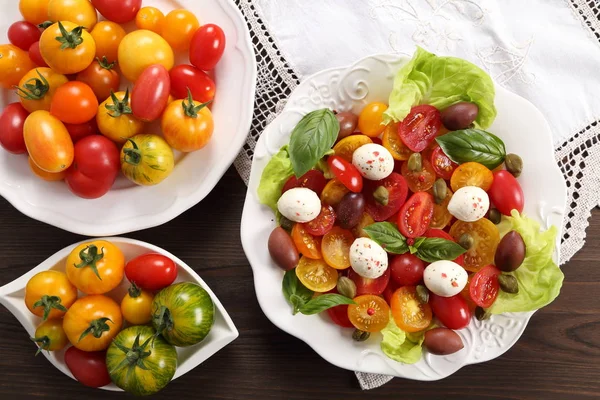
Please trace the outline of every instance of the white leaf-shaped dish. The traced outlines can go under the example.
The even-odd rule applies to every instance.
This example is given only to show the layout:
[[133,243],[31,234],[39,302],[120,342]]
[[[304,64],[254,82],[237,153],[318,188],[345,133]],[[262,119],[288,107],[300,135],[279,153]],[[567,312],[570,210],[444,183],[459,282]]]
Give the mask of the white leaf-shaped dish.
[[[184,156],[176,154],[177,164],[172,175],[159,185],[151,187],[136,186],[120,175],[111,191],[100,199],[87,200],[74,196],[63,182],[45,182],[34,176],[29,169],[26,155],[13,155],[0,148],[0,194],[25,215],[71,232],[87,236],[113,236],[157,226],[170,221],[205,198],[231,165],[245,141],[249,131],[253,113],[257,68],[253,47],[245,19],[232,0],[145,0],[143,6],[155,6],[165,13],[175,9],[184,8],[193,12],[203,24],[216,23],[225,31],[227,43],[224,55],[214,71],[218,91],[211,107],[215,123],[215,129],[212,139],[204,149]],[[0,17],[0,42],[8,42],[5,36],[10,24],[21,19],[17,1],[3,1]],[[19,100],[13,91],[0,89],[0,112],[8,104]],[[160,123],[147,124],[145,132],[160,134]],[[190,64],[186,54],[178,54],[177,64]],[[96,215],[101,212],[104,218],[91,220],[88,215]],[[125,25],[128,31],[135,29],[134,22]]]
[[[351,110],[356,113],[373,100],[387,103],[395,74],[407,59],[397,55],[376,55],[361,60],[349,67],[325,70],[307,78],[291,95],[282,113],[265,129],[256,146],[248,191],[242,218],[241,235],[244,249],[253,269],[257,298],[264,313],[279,328],[303,340],[327,361],[342,368],[369,373],[377,373],[418,380],[435,380],[449,376],[463,366],[493,359],[507,351],[519,338],[533,313],[524,313],[497,315],[483,322],[473,319],[468,327],[458,331],[466,345],[464,349],[452,355],[444,357],[427,354],[416,364],[409,365],[396,362],[386,357],[380,349],[381,334],[374,334],[367,342],[357,343],[351,339],[352,330],[339,328],[324,316],[292,315],[290,306],[283,297],[281,290],[283,272],[272,262],[267,249],[267,240],[275,225],[273,211],[259,203],[256,193],[262,171],[272,155],[283,145],[288,143],[291,132],[302,116],[313,110],[326,107],[340,111]],[[499,115],[489,130],[504,140],[508,151],[523,156],[524,172],[519,179],[525,194],[526,201],[524,213],[539,220],[544,228],[555,225],[561,230],[567,195],[566,185],[554,158],[551,131],[543,116],[530,102],[496,85],[496,105]],[[558,260],[558,242],[554,260]]]
[[[158,253],[170,258],[178,265],[178,275],[175,282],[194,282],[203,287],[210,295],[215,305],[215,322],[208,336],[200,343],[193,346],[183,348],[177,347],[178,361],[178,366],[173,380],[192,370],[238,337],[239,333],[225,309],[213,292],[191,267],[170,253],[156,246],[141,241],[125,238],[114,237],[107,239],[118,246],[124,254],[127,261],[145,253]],[[4,305],[21,323],[31,338],[34,334],[36,327],[41,323],[41,319],[30,312],[25,305],[24,298],[26,283],[39,272],[52,269],[64,272],[66,259],[73,248],[80,244],[89,241],[84,241],[67,247],[50,257],[38,266],[14,281],[0,288],[0,304]],[[74,379],[64,361],[64,350],[56,352],[42,352],[47,359],[58,369],[68,376]],[[129,283],[125,277],[121,285],[106,295],[112,298],[120,304],[129,287]],[[107,390],[122,391],[113,384],[101,388]],[[32,342],[32,356],[36,346]]]

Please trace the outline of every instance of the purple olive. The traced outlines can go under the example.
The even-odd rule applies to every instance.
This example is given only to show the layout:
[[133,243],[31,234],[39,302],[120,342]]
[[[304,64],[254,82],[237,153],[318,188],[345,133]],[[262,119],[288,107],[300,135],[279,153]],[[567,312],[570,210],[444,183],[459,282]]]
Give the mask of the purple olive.
[[296,267],[299,261],[299,254],[293,241],[289,234],[281,227],[276,227],[269,236],[268,243],[268,249],[272,259],[282,270],[290,270]]

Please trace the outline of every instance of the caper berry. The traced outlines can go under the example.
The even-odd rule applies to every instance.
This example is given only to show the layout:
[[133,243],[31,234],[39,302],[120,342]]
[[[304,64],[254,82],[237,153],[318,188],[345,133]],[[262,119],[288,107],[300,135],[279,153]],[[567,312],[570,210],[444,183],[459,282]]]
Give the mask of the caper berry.
[[523,162],[521,157],[516,154],[511,153],[506,155],[505,162],[506,168],[514,177],[518,177],[521,175],[523,167]]
[[473,237],[469,234],[468,233],[464,233],[459,237],[459,241],[458,242],[464,249],[468,250],[474,245],[474,241]]
[[337,289],[338,293],[351,299],[355,297],[357,292],[356,285],[350,278],[343,276],[338,279],[337,285]]
[[420,172],[422,169],[422,158],[420,153],[412,153],[408,160],[408,165],[407,163],[408,169],[412,172]]
[[501,215],[500,211],[494,208],[491,208],[489,211],[489,220],[495,224],[499,224],[501,221],[502,213]]
[[514,276],[506,274],[503,274],[498,276],[498,282],[500,286],[500,289],[508,293],[514,294],[518,293],[518,282],[516,278]]
[[418,299],[421,304],[425,304],[428,303],[429,297],[429,292],[428,290],[425,286],[421,285],[417,285],[416,288],[416,294]]
[[290,233],[293,228],[294,224],[295,223],[282,215],[280,215],[279,221],[279,225],[284,229]]
[[355,341],[360,342],[366,341],[370,336],[370,333],[365,331],[362,331],[358,329],[356,329],[353,333],[352,337]]
[[491,315],[491,314],[487,312],[484,308],[478,306],[475,310],[475,315],[476,319],[480,321],[489,319]]
[[434,198],[436,204],[441,204],[445,199],[447,195],[447,187],[446,183],[442,178],[438,178],[435,182],[433,186],[433,190]]
[[384,186],[380,186],[376,188],[377,189],[373,192],[373,196],[375,200],[379,203],[384,206],[387,206],[389,201],[389,191]]

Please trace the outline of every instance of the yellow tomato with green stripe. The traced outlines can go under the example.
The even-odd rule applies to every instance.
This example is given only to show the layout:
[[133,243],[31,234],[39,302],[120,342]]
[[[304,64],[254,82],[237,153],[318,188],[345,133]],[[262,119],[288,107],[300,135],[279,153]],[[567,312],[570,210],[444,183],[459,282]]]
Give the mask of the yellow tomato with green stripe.
[[149,134],[139,134],[127,140],[121,151],[121,164],[123,174],[130,180],[138,185],[149,186],[155,185],[161,182],[165,179],[172,173],[175,164],[173,151],[166,141],[160,136]]
[[209,334],[214,322],[214,304],[208,293],[199,285],[189,282],[183,282],[168,287],[162,290],[155,296],[152,306],[152,323],[156,330],[171,344],[181,347],[190,346],[200,342]]
[[175,347],[166,342],[161,336],[155,336],[156,331],[148,326],[133,326],[122,331],[118,334],[107,350],[106,363],[111,380],[119,387],[127,392],[137,396],[153,395],[163,389],[172,379],[177,369],[177,355]]

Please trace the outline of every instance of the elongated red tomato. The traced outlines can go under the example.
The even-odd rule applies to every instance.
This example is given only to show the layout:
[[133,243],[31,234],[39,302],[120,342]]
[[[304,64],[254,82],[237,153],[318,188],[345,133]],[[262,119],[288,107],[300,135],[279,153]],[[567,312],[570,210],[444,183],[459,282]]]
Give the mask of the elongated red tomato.
[[24,123],[29,114],[18,101],[8,105],[0,115],[0,145],[6,150],[14,154],[22,154],[27,152],[23,132]]
[[226,39],[224,32],[220,27],[214,24],[206,24],[196,31],[192,39],[189,54],[191,63],[199,69],[207,71],[211,70],[215,67],[222,57],[225,49]]
[[428,105],[420,105],[412,108],[410,112],[398,126],[399,135],[404,144],[414,152],[421,152],[434,140],[439,130],[442,125],[440,112],[435,107]]
[[460,294],[450,297],[442,297],[430,292],[429,301],[434,314],[442,324],[451,329],[461,329],[465,327],[469,324],[471,317],[471,312],[465,299]]
[[35,64],[41,67],[48,67],[48,65],[43,58],[40,51],[40,46],[39,41],[37,41],[31,45],[28,51],[29,57]]
[[[384,179],[377,181],[365,181],[363,192],[366,200],[366,211],[376,222],[384,221],[399,211],[402,206],[406,201],[408,190],[408,186],[404,176],[394,172]],[[374,195],[379,187],[384,187],[387,191],[387,196],[386,205],[382,204],[382,199],[377,200]]]
[[28,51],[31,45],[36,42],[40,40],[41,32],[39,28],[35,25],[29,22],[25,21],[19,21],[14,23],[9,27],[8,32],[8,37],[10,42],[14,45],[26,51]]
[[140,120],[147,122],[153,121],[159,118],[162,114],[167,106],[171,90],[171,85],[169,72],[163,65],[157,64],[146,68],[135,83],[131,97],[131,106],[134,116]]
[[344,328],[354,328],[353,324],[350,321],[348,314],[348,305],[340,305],[327,309],[328,315],[335,324]]
[[344,186],[351,191],[357,193],[361,191],[363,187],[363,179],[357,168],[352,164],[338,156],[330,156],[328,159],[328,165],[331,171]]
[[417,192],[410,197],[401,209],[398,215],[398,226],[401,233],[408,238],[415,238],[422,235],[428,229],[433,213],[433,207],[434,203],[433,198],[429,193],[423,192]]
[[504,215],[510,215],[510,212],[514,209],[521,213],[522,213],[524,206],[524,196],[522,188],[516,178],[509,172],[505,170],[495,172],[493,182],[488,192],[488,194],[493,205]]
[[121,24],[131,21],[135,18],[142,5],[142,0],[91,0],[95,8],[108,20]]
[[293,188],[300,187],[306,188],[310,189],[320,196],[327,183],[327,180],[322,172],[317,170],[310,170],[299,178],[297,178],[293,175],[287,180],[282,189],[282,194],[289,190]]
[[472,300],[479,306],[485,308],[489,308],[493,304],[499,293],[499,286],[498,277],[501,273],[499,269],[492,265],[488,265],[483,268],[476,273],[475,273],[470,282],[469,287],[469,293]]
[[177,276],[177,265],[169,258],[163,255],[155,253],[149,253],[137,257],[128,262],[125,267],[125,273],[128,280],[135,283],[139,287],[143,289],[152,291],[162,289],[172,284],[175,280]]
[[171,83],[171,93],[176,100],[188,98],[188,87],[191,92],[194,100],[203,103],[209,102],[214,99],[216,88],[215,82],[206,73],[191,65],[179,65],[171,69],[170,73]]

